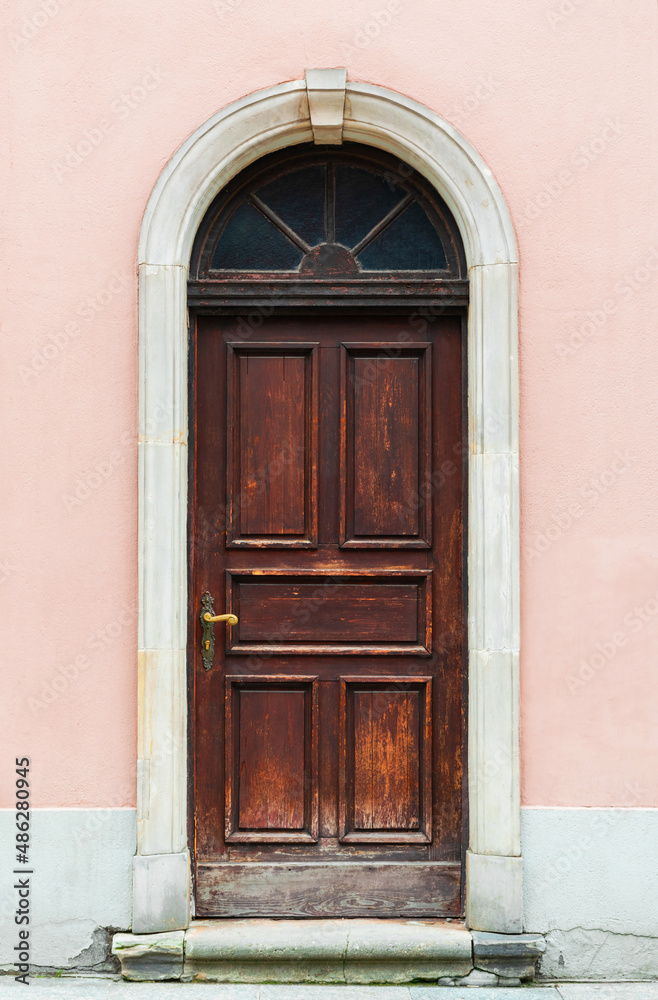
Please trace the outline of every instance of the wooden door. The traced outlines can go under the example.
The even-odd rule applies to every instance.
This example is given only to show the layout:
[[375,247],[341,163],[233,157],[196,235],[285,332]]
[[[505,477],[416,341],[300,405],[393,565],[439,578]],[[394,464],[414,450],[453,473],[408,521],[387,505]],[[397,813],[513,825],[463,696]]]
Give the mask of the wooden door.
[[[272,316],[254,333],[234,317],[198,316],[194,344],[194,441],[190,497],[192,548],[190,589],[194,848],[196,916],[458,916],[462,911],[464,684],[462,320],[456,316],[442,316],[417,337],[409,316],[305,316]],[[200,613],[204,592],[213,595],[215,613],[236,613],[237,626],[215,625],[215,651],[210,669],[203,664]]]

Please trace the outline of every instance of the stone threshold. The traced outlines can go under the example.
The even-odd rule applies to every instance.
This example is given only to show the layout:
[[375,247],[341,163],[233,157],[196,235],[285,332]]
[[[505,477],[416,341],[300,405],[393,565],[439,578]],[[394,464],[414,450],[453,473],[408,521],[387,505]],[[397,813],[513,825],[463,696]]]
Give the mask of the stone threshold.
[[122,932],[114,936],[112,951],[120,960],[124,980],[145,982],[160,981],[246,983],[302,983],[401,984],[420,980],[445,985],[519,985],[534,978],[536,964],[545,948],[544,936],[536,934],[505,934],[471,931],[462,923],[433,920],[389,919],[258,919],[195,920],[187,930],[135,935]]

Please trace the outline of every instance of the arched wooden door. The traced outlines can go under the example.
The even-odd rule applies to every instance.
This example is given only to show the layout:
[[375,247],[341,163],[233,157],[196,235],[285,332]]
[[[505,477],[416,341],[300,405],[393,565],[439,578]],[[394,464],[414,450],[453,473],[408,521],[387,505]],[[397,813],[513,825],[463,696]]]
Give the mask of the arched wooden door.
[[[191,320],[190,631],[192,841],[197,916],[459,916],[462,911],[462,870],[465,820],[464,742],[465,738],[464,389],[464,313],[468,290],[459,238],[446,207],[411,169],[372,151],[346,147],[336,152],[305,148],[292,155],[267,157],[234,180],[209,211],[196,239],[189,293]],[[210,613],[237,615],[237,625],[203,620]]]

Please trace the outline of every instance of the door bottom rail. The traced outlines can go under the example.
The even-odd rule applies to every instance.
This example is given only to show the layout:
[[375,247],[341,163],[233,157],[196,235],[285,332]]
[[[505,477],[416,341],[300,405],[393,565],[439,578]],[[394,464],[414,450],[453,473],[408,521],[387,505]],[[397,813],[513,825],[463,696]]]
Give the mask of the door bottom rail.
[[137,935],[126,933],[115,933],[112,950],[121,963],[123,978],[130,981],[185,981],[239,983],[303,983],[402,984],[419,980],[444,985],[517,985],[534,979],[537,963],[546,947],[542,934],[507,934],[472,931],[458,921],[371,918],[279,919],[250,918],[193,921],[187,930]]

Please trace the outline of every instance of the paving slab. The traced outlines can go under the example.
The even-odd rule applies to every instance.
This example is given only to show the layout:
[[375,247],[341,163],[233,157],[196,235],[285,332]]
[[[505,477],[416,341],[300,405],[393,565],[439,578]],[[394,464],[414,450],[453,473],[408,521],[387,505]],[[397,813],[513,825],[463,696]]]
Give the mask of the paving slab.
[[20,996],[38,1000],[106,1000],[260,1000],[261,985],[225,984],[183,984],[175,982],[165,983],[133,983],[97,978],[68,977],[52,978],[33,978],[29,980],[30,992],[22,994],[17,992],[23,986],[9,977],[0,977],[0,1000],[15,1000]]
[[328,985],[315,986],[311,985],[281,985],[261,985],[259,1000],[409,1000],[409,988],[402,986],[370,986]]
[[646,982],[644,983],[583,983],[559,984],[558,990],[561,1000],[658,1000],[658,982]]
[[461,986],[449,987],[413,986],[409,988],[410,1000],[561,1000],[558,991],[552,987],[471,987]]

